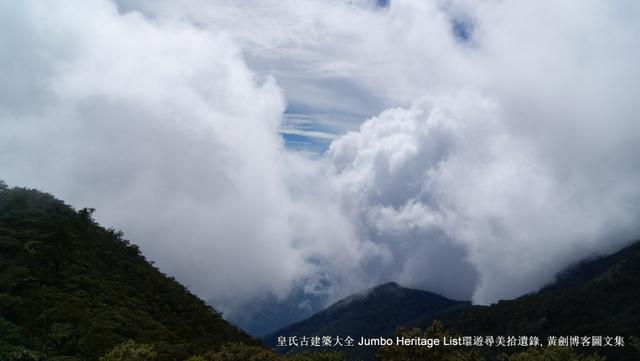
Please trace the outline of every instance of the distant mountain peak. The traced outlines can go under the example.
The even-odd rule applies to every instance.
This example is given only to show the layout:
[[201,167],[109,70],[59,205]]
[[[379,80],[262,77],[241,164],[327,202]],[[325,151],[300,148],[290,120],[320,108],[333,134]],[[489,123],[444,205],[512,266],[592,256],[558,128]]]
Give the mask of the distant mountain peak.
[[[263,341],[268,345],[275,346],[278,336],[315,336],[328,335],[345,337],[349,336],[355,339],[362,337],[389,337],[393,336],[398,326],[409,326],[415,319],[424,319],[442,311],[469,303],[452,300],[434,293],[417,289],[405,288],[394,282],[388,282],[351,295],[339,301],[322,311],[302,321],[293,324],[264,337]],[[279,346],[278,350],[284,352],[291,351]],[[365,353],[371,350],[361,350]]]
[[373,290],[377,290],[394,289],[402,288],[398,283],[394,282],[389,282],[373,287]]

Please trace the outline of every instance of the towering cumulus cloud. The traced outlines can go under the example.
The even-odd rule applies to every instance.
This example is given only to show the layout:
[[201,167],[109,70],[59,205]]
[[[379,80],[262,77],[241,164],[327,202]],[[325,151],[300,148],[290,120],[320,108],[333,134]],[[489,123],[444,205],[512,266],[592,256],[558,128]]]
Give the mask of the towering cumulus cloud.
[[[115,5],[105,0],[81,1],[54,4],[39,1],[1,4],[0,56],[0,161],[3,179],[13,184],[32,186],[50,191],[77,206],[96,206],[98,221],[124,230],[163,271],[173,274],[203,297],[212,298],[223,308],[266,292],[286,294],[294,281],[315,275],[308,258],[333,252],[349,259],[345,267],[355,267],[362,251],[340,215],[340,210],[319,198],[313,207],[338,219],[329,227],[321,226],[323,234],[331,239],[316,248],[316,238],[303,224],[311,208],[296,205],[284,181],[284,172],[295,160],[287,161],[277,130],[285,104],[273,78],[255,79],[230,39],[216,33],[200,31],[188,23],[151,20],[138,12],[120,13]],[[301,236],[292,235],[292,214],[297,207],[303,212],[294,212]],[[349,271],[335,266],[330,272]],[[309,222],[321,222],[310,217]]]
[[[473,289],[474,302],[485,303],[518,296],[550,282],[555,274],[568,264],[619,247],[639,233],[638,165],[632,156],[620,177],[612,177],[608,170],[599,174],[607,165],[591,161],[603,156],[587,146],[577,155],[550,153],[538,143],[509,129],[510,115],[493,100],[471,93],[423,99],[408,109],[391,109],[365,122],[359,132],[349,133],[333,143],[329,153],[338,170],[341,183],[347,193],[354,196],[356,209],[367,229],[375,231],[372,238],[387,245],[401,262],[396,269],[400,281],[460,296]],[[620,148],[617,157],[624,158],[628,145]]]
[[[638,40],[632,34],[638,30],[630,14],[638,14],[637,4],[613,5],[590,1],[579,13],[563,5],[485,2],[475,6],[453,1],[453,7],[475,22],[464,40],[454,32],[453,41],[463,41],[460,52],[449,54],[457,65],[467,63],[471,69],[462,86],[453,81],[426,89],[426,97],[403,109],[390,109],[364,123],[357,132],[350,133],[332,143],[329,154],[338,170],[340,182],[347,193],[353,195],[360,218],[373,237],[400,255],[399,278],[409,283],[454,292],[457,285],[473,292],[473,300],[482,304],[520,295],[552,280],[554,274],[571,263],[587,257],[612,251],[638,236],[640,211],[640,166],[637,115],[640,105],[633,89],[640,78]],[[415,6],[411,1],[397,1],[399,8]],[[470,280],[465,262],[476,272],[476,278]],[[424,90],[417,75],[416,88]]]
[[272,78],[257,84],[235,47],[224,37],[195,30],[191,25],[168,22],[152,22],[139,13],[120,14],[112,2],[98,1],[68,1],[62,4],[33,1],[15,3],[3,2],[0,63],[2,67],[0,160],[5,178],[13,184],[34,186],[50,191],[76,204],[97,207],[99,221],[124,229],[128,237],[142,243],[143,251],[165,271],[175,274],[201,295],[228,293],[232,297],[242,297],[255,290],[276,288],[296,277],[300,256],[288,246],[287,217],[281,204],[288,202],[280,175],[280,141],[276,133],[284,102]]
[[[582,258],[611,252],[640,235],[640,102],[636,88],[640,77],[638,2],[581,1],[579,11],[563,2],[376,0],[190,1],[84,0],[52,4],[40,1],[0,2],[0,177],[11,184],[35,187],[52,192],[78,207],[95,206],[99,222],[123,230],[158,266],[228,313],[267,294],[284,299],[292,289],[330,300],[389,279],[481,303],[520,295],[550,282],[557,271]],[[312,126],[306,133],[334,138],[326,153],[310,156],[287,149],[279,133],[291,109]]]

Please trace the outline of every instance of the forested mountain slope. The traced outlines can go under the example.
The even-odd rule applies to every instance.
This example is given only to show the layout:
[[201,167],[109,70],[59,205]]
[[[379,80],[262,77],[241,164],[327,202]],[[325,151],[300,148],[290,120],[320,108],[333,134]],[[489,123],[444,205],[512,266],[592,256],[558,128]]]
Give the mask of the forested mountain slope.
[[217,311],[207,305],[172,278],[165,275],[147,261],[138,248],[124,239],[121,233],[101,227],[92,220],[90,209],[77,211],[46,193],[22,188],[9,188],[0,181],[0,359],[49,360],[74,360],[96,360],[115,346],[127,340],[153,345],[159,360],[183,360],[190,355],[203,352],[229,342],[237,342],[254,345],[259,342],[225,321]]
[[[293,324],[264,337],[263,341],[268,345],[275,346],[279,336],[339,336],[343,338],[350,337],[357,342],[360,337],[390,337],[394,335],[398,327],[405,326],[413,320],[426,317],[452,307],[467,305],[467,302],[455,301],[430,292],[402,287],[395,283],[387,283],[346,298],[319,312],[307,319]],[[342,349],[346,352],[367,359],[371,358],[375,352],[375,347],[355,347]],[[287,352],[288,347],[277,347],[278,351]],[[298,351],[303,348],[296,348]]]
[[[638,352],[640,329],[640,242],[636,242],[612,255],[582,262],[569,268],[560,274],[556,282],[537,292],[511,300],[502,301],[490,306],[473,306],[451,313],[434,316],[444,321],[446,327],[453,332],[468,335],[484,334],[505,335],[537,335],[543,338],[550,336],[592,336],[624,336],[627,345],[622,348],[604,348],[592,347],[588,349],[605,355],[611,360],[625,360],[640,359]],[[418,326],[426,327],[430,319]]]

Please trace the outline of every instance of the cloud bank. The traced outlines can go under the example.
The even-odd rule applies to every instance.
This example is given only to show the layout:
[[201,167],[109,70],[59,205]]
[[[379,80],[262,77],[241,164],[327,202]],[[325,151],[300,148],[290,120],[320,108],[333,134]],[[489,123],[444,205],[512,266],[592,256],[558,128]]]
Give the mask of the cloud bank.
[[[120,13],[113,3],[95,0],[57,5],[34,2],[2,5],[2,93],[0,112],[0,162],[4,179],[13,184],[36,187],[54,193],[75,205],[96,207],[98,221],[124,230],[162,270],[175,276],[200,295],[214,300],[222,308],[267,292],[283,295],[299,280],[315,277],[316,267],[308,258],[322,257],[329,272],[350,272],[368,251],[341,217],[341,209],[319,196],[310,207],[298,204],[286,178],[287,168],[299,159],[285,152],[278,131],[285,102],[273,78],[257,79],[244,62],[237,47],[225,36],[199,30],[189,23],[151,20],[138,12]],[[315,165],[306,163],[299,173],[312,172]]]
[[[284,299],[293,287],[332,300],[368,286],[391,280],[484,304],[520,295],[550,282],[557,271],[582,258],[612,252],[640,234],[640,158],[637,83],[639,79],[638,6],[635,2],[582,1],[579,12],[562,2],[486,2],[394,0],[381,7],[374,1],[251,1],[242,5],[225,1],[152,2],[91,0],[52,5],[36,1],[0,2],[0,176],[10,184],[36,187],[52,192],[76,206],[95,206],[99,222],[124,230],[158,266],[225,311],[232,313],[265,293]],[[294,123],[287,109],[311,131],[333,140],[326,154],[312,157],[286,149],[278,131]]]

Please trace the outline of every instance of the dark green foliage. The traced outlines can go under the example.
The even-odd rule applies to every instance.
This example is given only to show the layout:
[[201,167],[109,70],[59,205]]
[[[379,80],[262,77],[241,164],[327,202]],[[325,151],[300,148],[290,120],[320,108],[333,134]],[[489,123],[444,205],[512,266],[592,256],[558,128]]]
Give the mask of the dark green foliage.
[[[357,340],[361,337],[390,337],[395,334],[397,327],[404,326],[418,318],[425,318],[442,310],[467,303],[448,299],[442,296],[426,291],[404,288],[394,283],[388,283],[376,287],[361,294],[349,297],[337,303],[307,319],[289,326],[263,338],[266,345],[276,346],[278,336],[339,336],[344,337],[349,336]],[[354,356],[366,359],[372,359],[376,347],[356,347],[344,347],[342,351]],[[287,352],[288,348],[278,346],[278,351]],[[292,349],[293,353],[301,349]]]
[[347,359],[345,355],[339,352],[317,352],[315,353],[304,353],[293,355],[289,355],[282,361],[346,361]]
[[100,361],[152,361],[156,359],[157,355],[153,346],[144,344],[137,344],[132,341],[126,341],[107,353],[106,355],[100,358]]
[[585,262],[564,273],[559,282],[544,289],[539,292],[508,301],[501,301],[489,307],[475,306],[443,318],[447,327],[454,331],[468,335],[480,334],[509,335],[538,335],[543,341],[548,336],[588,335],[615,336],[624,336],[628,346],[617,348],[612,347],[578,350],[582,352],[591,352],[595,350],[611,360],[628,360],[637,358],[636,350],[629,344],[633,336],[640,335],[640,255],[640,243],[636,243],[615,254],[589,262]]
[[0,361],[13,360],[97,360],[118,345],[129,340],[152,346],[158,361],[184,360],[191,355],[217,348],[228,342],[259,343],[224,321],[219,313],[189,292],[185,287],[160,272],[147,261],[136,246],[123,239],[122,233],[101,227],[93,221],[91,208],[76,211],[50,195],[33,190],[6,187],[2,182],[0,188]]
[[341,353],[331,352],[307,353],[302,354],[285,356],[279,355],[272,351],[264,348],[242,344],[230,344],[221,348],[220,350],[189,358],[187,361],[345,361],[345,357]]
[[[460,350],[454,347],[441,345],[430,348],[423,346],[408,346],[394,345],[380,348],[377,355],[378,361],[484,361],[484,356],[475,350]],[[418,328],[414,328],[405,330],[399,330],[396,335],[410,338],[416,337],[438,339],[442,340],[446,337],[452,336],[439,321],[433,321],[432,325],[424,331]]]
[[532,348],[526,351],[510,356],[508,360],[511,361],[606,361],[606,358],[596,355],[592,355],[584,356],[577,353],[573,350],[569,348],[559,347],[548,347],[546,348]]
[[[229,344],[231,345],[224,346],[219,350],[215,352],[209,352],[202,356],[200,356],[203,361],[279,361],[280,357],[272,351],[261,347],[249,346],[242,344]],[[194,361],[194,358],[193,358],[188,361]]]
[[[487,360],[479,348],[475,349],[463,347],[441,346],[430,348],[419,346],[412,347],[408,346],[386,346],[381,348],[377,355],[379,361],[482,361]],[[490,354],[487,358],[491,360],[516,361],[606,361],[605,357],[594,354],[582,355],[569,347],[534,347],[508,356],[503,354]],[[398,331],[398,335],[408,337],[436,338],[441,340],[452,336],[439,321],[434,321],[426,331],[416,328]]]
[[[100,227],[92,218],[92,209],[75,210],[45,193],[21,188],[9,188],[0,180],[0,361],[114,361],[118,360],[163,361],[245,361],[344,361],[346,356],[333,352],[282,356],[260,346],[258,342],[223,320],[220,314],[193,295],[182,285],[161,273],[144,258],[136,246],[123,239],[122,233]],[[610,257],[582,264],[577,268],[579,273],[567,273],[557,284],[536,293],[488,307],[466,307],[465,303],[450,300],[428,292],[404,289],[394,284],[386,284],[366,294],[346,299],[307,320],[278,332],[273,336],[390,336],[397,327],[442,317],[452,333],[467,335],[599,335],[623,335],[628,342],[625,348],[597,349],[611,360],[640,360],[640,303],[640,242]],[[537,360],[602,361],[601,357],[590,354],[594,349],[538,348],[528,350],[516,349],[507,352],[521,352],[510,356],[457,348],[386,347],[378,355],[381,360],[435,360],[454,361],[493,359],[516,361]],[[425,331],[415,328],[398,331],[405,336],[443,336],[449,334],[440,323],[434,323]]]
[[[626,341],[626,347],[581,347],[568,351],[550,349],[543,354],[538,354],[538,350],[524,350],[518,347],[501,350],[487,347],[478,350],[488,359],[505,359],[510,354],[520,352],[520,357],[556,357],[553,355],[575,355],[576,360],[598,360],[602,355],[611,360],[640,360],[640,302],[640,251],[640,243],[636,243],[610,256],[583,262],[561,274],[558,281],[540,291],[509,301],[502,301],[491,306],[468,306],[464,304],[455,305],[435,314],[427,314],[408,324],[425,328],[435,319],[441,319],[453,333],[463,335],[497,335],[538,336],[544,345],[548,336],[589,336],[593,335],[608,336],[623,336]],[[382,318],[394,319],[394,314],[389,315],[381,308],[374,306],[337,308],[346,310],[344,317],[328,317],[337,313],[330,308],[303,322],[284,329],[272,336],[323,333],[326,327],[333,327],[344,320],[362,319],[361,327],[377,327],[376,317],[368,325],[364,316],[371,310]],[[436,359],[448,360],[452,357],[479,357],[480,354],[432,351],[402,347],[397,349],[389,348],[381,355],[389,360]],[[421,333],[420,329],[408,329],[403,333]],[[370,359],[367,353],[358,353],[365,358]],[[376,329],[374,336],[384,334]],[[591,356],[595,351],[601,356]],[[440,332],[434,329],[425,332]],[[412,297],[406,294],[401,297]]]

